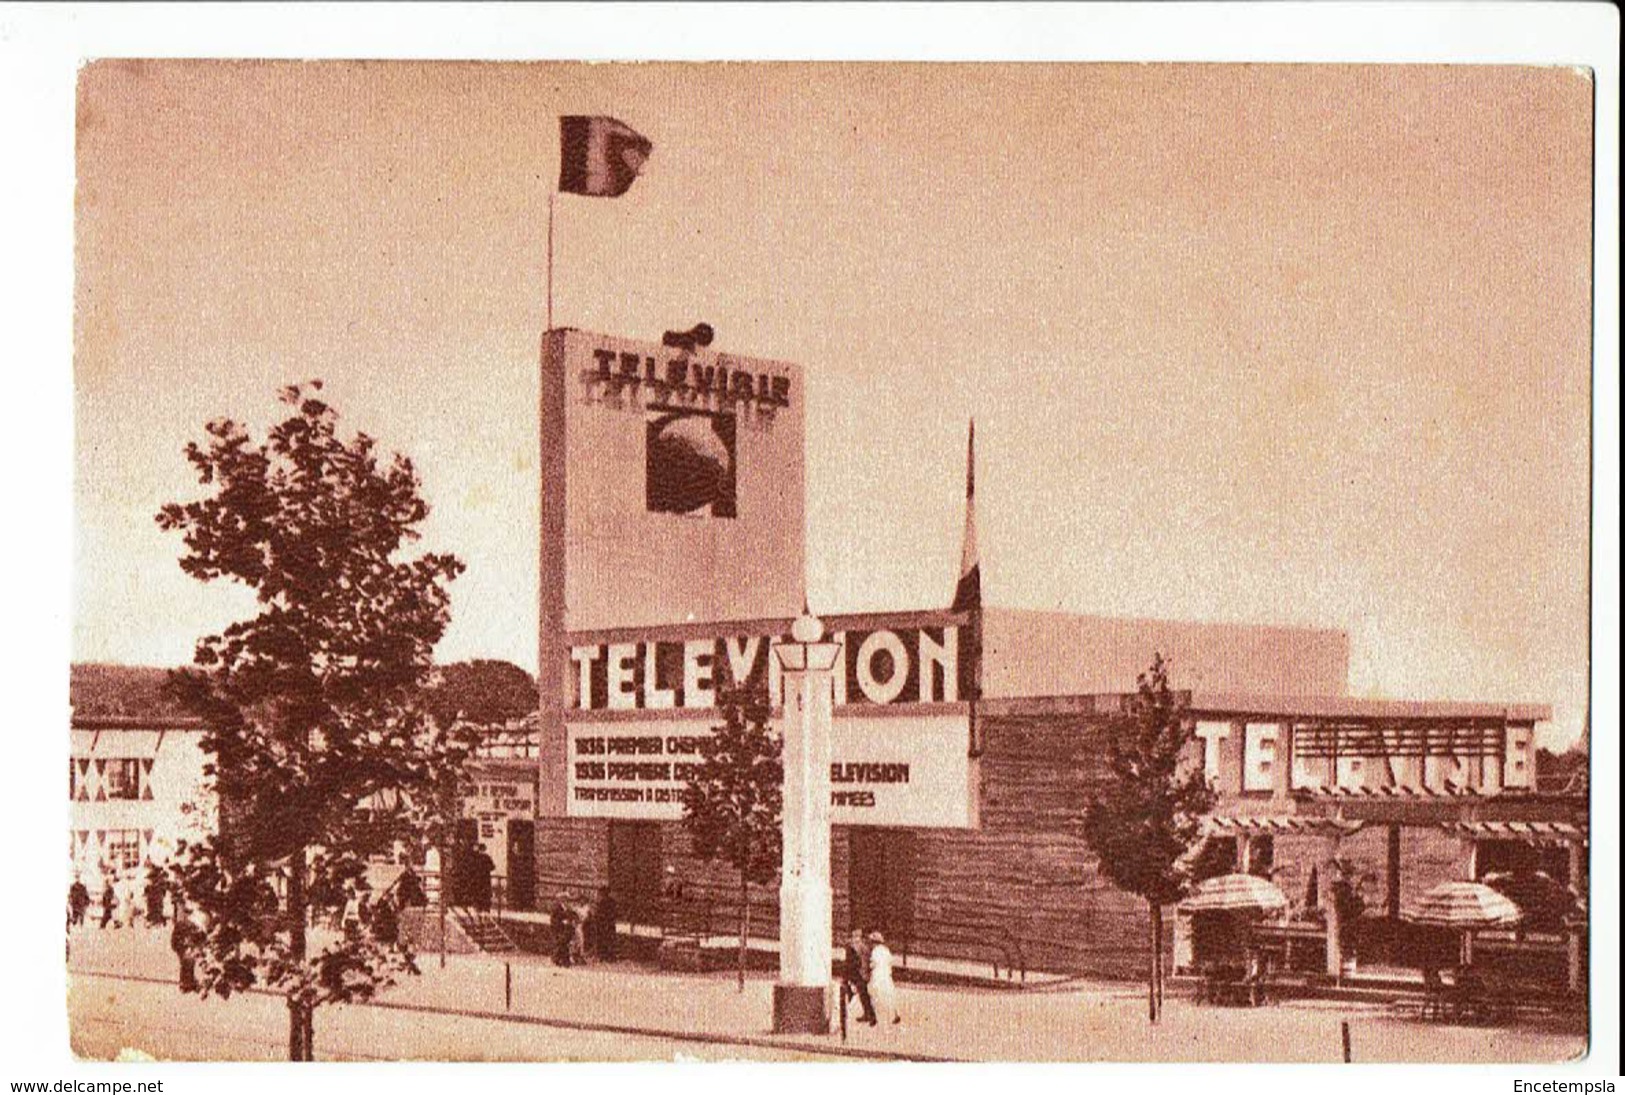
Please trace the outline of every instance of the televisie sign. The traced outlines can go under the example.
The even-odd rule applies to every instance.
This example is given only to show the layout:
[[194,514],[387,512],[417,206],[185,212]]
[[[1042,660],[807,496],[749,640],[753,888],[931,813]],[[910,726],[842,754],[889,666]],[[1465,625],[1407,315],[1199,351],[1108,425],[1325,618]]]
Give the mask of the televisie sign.
[[695,403],[716,404],[751,403],[765,409],[790,406],[791,378],[787,375],[753,371],[740,365],[738,359],[718,354],[714,361],[701,361],[681,354],[661,360],[652,354],[599,347],[590,351],[595,365],[581,376],[585,382],[613,391],[628,387],[645,392],[648,401],[690,405]]

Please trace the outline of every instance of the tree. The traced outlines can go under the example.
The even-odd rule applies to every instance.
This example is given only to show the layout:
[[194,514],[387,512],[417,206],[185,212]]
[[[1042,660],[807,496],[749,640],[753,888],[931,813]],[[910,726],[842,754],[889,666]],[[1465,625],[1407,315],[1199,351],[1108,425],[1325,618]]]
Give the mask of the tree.
[[683,794],[684,824],[697,854],[710,861],[725,860],[739,873],[741,905],[738,967],[739,991],[744,989],[750,919],[749,886],[771,882],[781,861],[783,786],[782,740],[770,723],[766,698],[758,692],[732,694],[723,699],[724,722],[703,741]]
[[537,710],[538,694],[536,682],[528,672],[513,663],[501,660],[478,659],[443,666],[429,696],[430,709],[443,724],[461,720],[482,725],[497,725],[523,718]]
[[1099,860],[1101,872],[1117,887],[1146,899],[1150,913],[1151,960],[1148,977],[1149,1015],[1154,1023],[1160,1016],[1162,1000],[1163,907],[1180,899],[1189,881],[1184,862],[1200,838],[1200,818],[1211,805],[1212,795],[1200,765],[1189,765],[1187,750],[1194,740],[1184,710],[1185,702],[1169,688],[1167,663],[1158,652],[1147,672],[1139,675],[1137,695],[1129,702],[1127,713],[1107,727],[1106,756],[1110,775],[1084,813],[1084,837]]
[[181,569],[200,581],[237,581],[255,591],[260,612],[196,643],[194,666],[171,676],[172,693],[205,724],[206,777],[219,801],[219,832],[178,849],[170,870],[179,900],[202,920],[184,945],[197,970],[197,992],[225,996],[257,984],[277,990],[288,1003],[290,1060],[313,1060],[313,1013],[323,1003],[364,1000],[416,967],[406,946],[374,937],[366,923],[337,937],[308,923],[314,885],[328,908],[362,888],[367,856],[424,830],[436,808],[431,791],[466,759],[470,744],[429,717],[422,701],[433,649],[449,622],[448,584],[464,567],[449,553],[397,558],[429,511],[412,463],[400,455],[381,463],[372,437],[339,438],[336,411],[318,397],[319,380],[278,393],[292,413],[257,444],[244,426],[226,419],[207,424],[207,444],[190,443],[185,452],[206,491],[200,500],[162,506],[157,524],[184,537]]

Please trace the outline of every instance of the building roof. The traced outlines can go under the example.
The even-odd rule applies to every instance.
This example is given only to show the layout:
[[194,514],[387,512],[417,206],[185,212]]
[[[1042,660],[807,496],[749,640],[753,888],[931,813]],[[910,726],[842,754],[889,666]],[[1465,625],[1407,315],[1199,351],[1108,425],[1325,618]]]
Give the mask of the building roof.
[[[1340,719],[1377,722],[1410,720],[1442,722],[1484,720],[1532,723],[1551,719],[1551,708],[1545,705],[1453,702],[1449,701],[1401,701],[1344,697],[1187,692],[1189,713],[1196,718],[1257,718],[1262,721]],[[1100,693],[1005,696],[984,699],[980,709],[984,715],[1108,715],[1125,711],[1133,693],[1117,691]]]
[[1384,719],[1388,720],[1483,719],[1530,723],[1551,720],[1552,712],[1550,705],[1491,702],[1427,701],[1375,699],[1343,696],[1269,695],[1195,691],[1190,696],[1190,707],[1196,712],[1221,712],[1225,714],[1319,718]]
[[203,721],[195,717],[177,716],[91,716],[74,713],[70,720],[70,729],[83,731],[184,731],[205,729]]

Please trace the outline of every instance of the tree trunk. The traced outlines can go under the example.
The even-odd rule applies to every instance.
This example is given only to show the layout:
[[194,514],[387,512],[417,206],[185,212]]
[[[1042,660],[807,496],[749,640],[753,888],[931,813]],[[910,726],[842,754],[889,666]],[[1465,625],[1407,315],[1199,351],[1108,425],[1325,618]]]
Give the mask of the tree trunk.
[[288,1014],[288,1061],[302,1061],[304,1057],[303,1039],[305,1034],[305,1027],[300,1014],[298,1006],[294,1000],[289,998],[286,1003]]
[[1160,903],[1154,903],[1152,907],[1153,931],[1153,964],[1156,1005],[1157,1013],[1159,1020],[1163,1010],[1164,998],[1165,973],[1162,960],[1163,954],[1164,928],[1163,910]]
[[[286,916],[290,934],[290,953],[295,965],[303,967],[307,948],[306,923],[306,850],[301,847],[290,856]],[[290,998],[288,1002],[289,1020],[289,1061],[311,1061],[312,1024],[309,1010]]]
[[1155,1023],[1158,1018],[1158,1005],[1156,985],[1156,979],[1158,962],[1156,932],[1155,904],[1148,902],[1152,914],[1148,923],[1148,929],[1151,939],[1151,961],[1148,967],[1148,1017],[1150,1022]]
[[748,936],[750,921],[750,911],[747,875],[741,870],[741,905],[740,944],[738,962],[738,992],[744,992],[748,944]]

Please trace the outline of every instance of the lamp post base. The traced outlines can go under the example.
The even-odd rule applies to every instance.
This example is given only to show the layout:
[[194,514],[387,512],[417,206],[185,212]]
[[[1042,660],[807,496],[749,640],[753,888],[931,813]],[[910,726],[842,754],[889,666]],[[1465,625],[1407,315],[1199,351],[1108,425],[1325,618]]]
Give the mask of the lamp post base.
[[773,1033],[824,1034],[829,1033],[828,987],[775,984],[773,998]]

